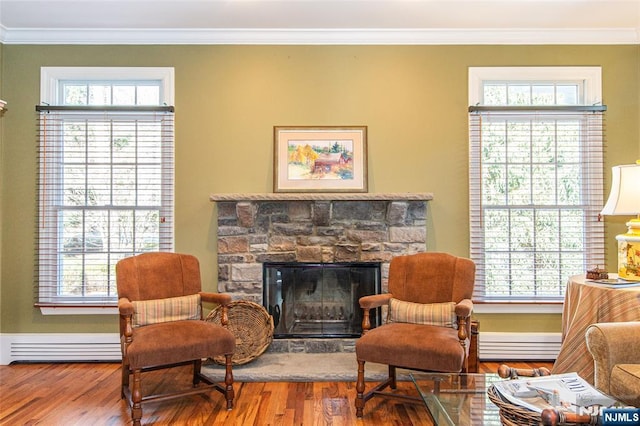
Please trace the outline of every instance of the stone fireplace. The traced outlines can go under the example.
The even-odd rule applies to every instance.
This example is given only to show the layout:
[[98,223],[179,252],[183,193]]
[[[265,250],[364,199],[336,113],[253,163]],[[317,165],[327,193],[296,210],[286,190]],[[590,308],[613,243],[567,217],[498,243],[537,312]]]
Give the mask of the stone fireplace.
[[[376,194],[363,193],[269,193],[265,194],[212,194],[209,199],[217,204],[218,291],[230,293],[235,299],[250,300],[269,308],[268,300],[264,300],[264,264],[336,264],[359,263],[380,265],[380,285],[376,291],[386,292],[389,262],[393,256],[426,251],[426,234],[427,202],[433,198],[429,193]],[[311,333],[317,338],[323,334]]]

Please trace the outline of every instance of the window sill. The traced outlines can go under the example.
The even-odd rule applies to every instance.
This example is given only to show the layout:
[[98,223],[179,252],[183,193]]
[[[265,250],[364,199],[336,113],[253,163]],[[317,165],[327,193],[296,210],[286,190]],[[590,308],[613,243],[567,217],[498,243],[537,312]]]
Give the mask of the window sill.
[[562,302],[542,302],[532,303],[500,302],[486,303],[474,302],[474,314],[509,314],[513,313],[524,314],[562,314],[564,306]]
[[115,306],[88,306],[84,307],[80,306],[67,306],[62,305],[58,306],[38,306],[43,316],[44,315],[118,315],[118,308]]

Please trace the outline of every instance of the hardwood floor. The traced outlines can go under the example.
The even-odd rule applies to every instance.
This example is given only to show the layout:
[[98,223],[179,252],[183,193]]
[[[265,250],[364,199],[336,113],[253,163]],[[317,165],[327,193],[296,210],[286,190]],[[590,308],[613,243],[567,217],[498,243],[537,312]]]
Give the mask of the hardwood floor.
[[[355,382],[329,382],[299,383],[291,382],[245,383],[235,382],[235,408],[229,412],[225,408],[222,395],[216,392],[168,401],[143,404],[143,425],[256,425],[333,425],[431,425],[427,411],[422,405],[375,397],[367,403],[363,419],[356,419],[354,406]],[[120,397],[120,365],[115,363],[58,363],[54,364],[19,364],[0,367],[0,425],[90,426],[131,424],[129,408]],[[151,388],[168,388],[188,384],[190,380],[189,367],[148,373],[144,383]],[[398,392],[416,395],[412,382],[398,382]],[[511,366],[525,368],[544,366],[551,368],[551,363],[537,362],[533,364],[508,362]],[[500,363],[481,363],[479,372],[496,372]]]

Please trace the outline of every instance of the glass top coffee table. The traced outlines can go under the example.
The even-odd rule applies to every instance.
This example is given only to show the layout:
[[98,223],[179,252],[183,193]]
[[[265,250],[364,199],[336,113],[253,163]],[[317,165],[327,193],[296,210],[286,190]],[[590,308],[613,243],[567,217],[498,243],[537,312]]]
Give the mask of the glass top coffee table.
[[487,390],[494,382],[504,380],[496,374],[458,374],[411,372],[410,376],[427,408],[435,424],[439,426],[446,425],[450,426],[467,425],[491,425],[500,426],[499,408],[488,399]]

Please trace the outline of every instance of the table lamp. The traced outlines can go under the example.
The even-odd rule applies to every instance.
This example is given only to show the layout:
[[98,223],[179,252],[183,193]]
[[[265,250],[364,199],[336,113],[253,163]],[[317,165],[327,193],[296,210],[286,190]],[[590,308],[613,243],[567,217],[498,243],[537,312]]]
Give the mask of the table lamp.
[[627,233],[615,236],[618,243],[618,276],[623,280],[640,281],[640,159],[634,164],[616,166],[612,167],[612,183],[610,195],[600,214],[605,215],[633,215],[637,217],[627,222],[628,229]]

